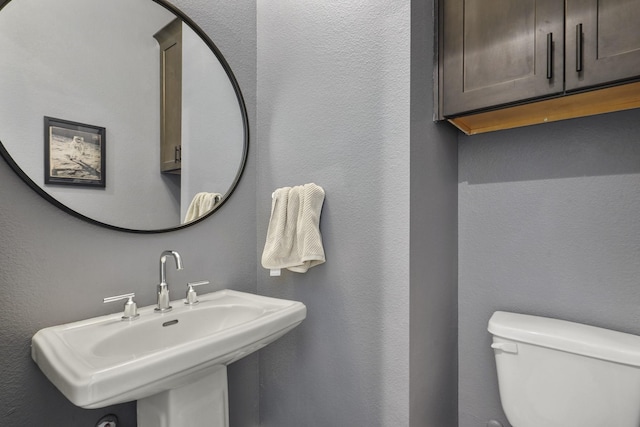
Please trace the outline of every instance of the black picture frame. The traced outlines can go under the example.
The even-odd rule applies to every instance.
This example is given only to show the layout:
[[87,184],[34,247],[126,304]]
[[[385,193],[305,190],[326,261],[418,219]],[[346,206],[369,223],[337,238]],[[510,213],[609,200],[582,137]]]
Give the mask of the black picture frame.
[[44,181],[46,185],[66,185],[104,188],[106,184],[106,129],[102,127],[44,116],[44,139],[45,157],[44,172],[45,176]]

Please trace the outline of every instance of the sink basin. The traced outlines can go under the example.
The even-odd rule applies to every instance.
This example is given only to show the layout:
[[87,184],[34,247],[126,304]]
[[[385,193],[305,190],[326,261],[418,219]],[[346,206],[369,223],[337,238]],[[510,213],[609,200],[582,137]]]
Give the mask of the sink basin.
[[82,328],[66,329],[64,335],[67,342],[73,347],[89,350],[85,357],[96,356],[104,361],[109,357],[114,361],[121,358],[141,357],[147,354],[158,353],[165,349],[182,345],[207,337],[224,330],[259,318],[267,314],[273,313],[274,309],[261,306],[238,303],[232,303],[227,297],[228,304],[224,305],[216,304],[210,301],[204,302],[187,311],[188,315],[172,313],[178,323],[173,323],[170,315],[160,319],[149,319],[145,322],[132,322],[126,329],[119,326],[111,327],[109,331],[103,328],[104,336],[94,342],[90,348],[86,348],[83,344],[87,342],[96,331],[92,328]]
[[[172,301],[173,311],[161,314],[154,312],[154,305],[139,309],[139,319],[124,322],[119,313],[47,328],[38,331],[32,338],[32,357],[50,381],[75,405],[85,408],[99,408],[127,401],[145,399],[168,391],[188,387],[205,376],[214,374],[218,382],[225,380],[219,387],[226,397],[226,365],[269,344],[299,324],[306,316],[306,307],[300,302],[272,298],[230,290],[224,290],[199,296],[200,303],[190,306],[180,301]],[[155,420],[147,425],[170,425]]]

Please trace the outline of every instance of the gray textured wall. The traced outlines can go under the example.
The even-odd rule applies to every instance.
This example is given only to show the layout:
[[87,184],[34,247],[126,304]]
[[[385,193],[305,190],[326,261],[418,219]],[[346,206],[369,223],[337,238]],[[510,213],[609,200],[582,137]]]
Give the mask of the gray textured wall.
[[412,8],[411,69],[411,226],[410,249],[411,258],[410,327],[411,336],[410,355],[410,426],[415,427],[457,427],[457,199],[457,131],[447,123],[433,124],[433,79],[429,78],[433,71],[434,22],[432,2],[414,2],[410,3]]
[[258,270],[258,293],[301,300],[308,306],[308,317],[297,329],[260,353],[261,379],[260,419],[263,426],[407,426],[409,417],[408,369],[409,319],[409,1],[393,1],[358,3],[340,1],[306,2],[286,1],[258,3],[258,126],[257,199],[259,250],[264,244],[272,191],[278,187],[315,182],[327,191],[321,223],[327,262],[302,274],[286,272],[279,278],[269,277],[267,269]]
[[[100,303],[103,296],[134,290],[141,306],[154,303],[158,256],[163,249],[174,248],[185,257],[185,272],[169,271],[169,279],[176,284],[195,279],[210,279],[218,288],[227,287],[301,300],[309,307],[308,317],[301,326],[261,352],[258,390],[258,356],[250,357],[230,366],[231,422],[234,427],[257,425],[259,404],[263,426],[455,426],[455,369],[456,135],[449,126],[431,123],[430,73],[433,37],[431,26],[410,32],[410,20],[430,20],[430,6],[402,0],[357,5],[336,1],[302,5],[293,1],[257,4],[259,15],[256,36],[256,1],[175,0],[178,5],[212,36],[236,73],[248,105],[250,124],[255,124],[247,172],[231,200],[212,219],[180,232],[158,235],[130,235],[99,228],[69,216],[43,201],[17,178],[4,163],[0,163],[0,230],[2,237],[0,279],[6,303],[0,319],[13,327],[0,329],[0,358],[5,384],[0,391],[0,424],[4,426],[47,425],[92,425],[102,413],[117,412],[125,426],[135,426],[135,404],[91,411],[74,408],[44,377],[29,358],[29,338],[39,328],[114,311]],[[257,263],[265,240],[271,192],[276,187],[314,181],[328,191],[321,224],[328,262],[303,275],[286,272],[282,278],[271,278]]]
[[507,424],[500,405],[494,361],[486,326],[491,314],[497,309],[566,319],[640,335],[640,286],[640,154],[640,109],[481,135],[459,138],[459,407],[460,427],[483,427],[488,419],[497,419]]
[[[245,175],[233,196],[225,206],[209,220],[183,231],[157,235],[134,235],[103,229],[71,217],[46,202],[26,186],[5,163],[0,161],[0,280],[3,301],[0,319],[4,326],[0,330],[0,374],[4,382],[0,390],[0,425],[10,427],[45,425],[62,426],[93,426],[102,413],[116,412],[125,426],[135,426],[135,403],[100,410],[85,410],[74,407],[45,378],[30,358],[30,338],[39,328],[113,312],[118,308],[101,304],[103,297],[130,291],[136,292],[139,306],[154,304],[160,252],[165,249],[176,249],[184,256],[185,270],[179,273],[169,267],[168,278],[173,285],[174,297],[179,296],[187,280],[210,279],[216,288],[230,288],[255,292],[255,246],[255,158],[251,154]],[[256,68],[255,1],[217,1],[181,0],[174,2],[209,34],[228,60],[238,79],[248,106],[250,124],[255,123]],[[229,371],[232,426],[254,426],[258,418],[257,357],[253,356],[232,365]]]
[[[423,50],[413,69],[411,61],[411,1],[354,2],[299,2],[288,0],[278,2],[258,2],[258,155],[257,168],[258,256],[264,244],[272,192],[277,187],[315,182],[327,190],[321,226],[328,261],[303,275],[284,271],[280,278],[272,278],[266,270],[258,268],[258,293],[300,300],[308,306],[308,317],[297,329],[260,352],[261,422],[263,426],[454,426],[455,412],[455,327],[456,133],[439,129],[431,122],[430,68],[433,33],[426,30],[414,40]],[[421,19],[431,19],[430,6],[415,13]],[[425,86],[411,88],[411,71]],[[414,105],[410,96],[425,96]],[[409,120],[415,107],[415,127]],[[412,244],[424,238],[424,246]],[[437,318],[445,310],[447,319]]]

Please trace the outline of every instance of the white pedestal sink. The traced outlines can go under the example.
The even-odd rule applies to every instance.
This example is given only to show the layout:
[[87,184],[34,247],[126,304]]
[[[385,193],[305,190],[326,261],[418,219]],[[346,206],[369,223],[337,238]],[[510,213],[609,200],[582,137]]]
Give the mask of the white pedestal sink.
[[32,357],[50,381],[75,405],[85,408],[99,408],[138,399],[138,427],[209,427],[228,426],[227,365],[267,345],[298,325],[306,316],[306,307],[300,302],[272,298],[229,290],[224,290],[200,296],[200,302],[192,306],[184,305],[181,300],[172,302],[173,310],[162,314],[154,312],[154,305],[139,310],[139,318],[132,321],[122,321],[120,313],[42,329],[32,337]]

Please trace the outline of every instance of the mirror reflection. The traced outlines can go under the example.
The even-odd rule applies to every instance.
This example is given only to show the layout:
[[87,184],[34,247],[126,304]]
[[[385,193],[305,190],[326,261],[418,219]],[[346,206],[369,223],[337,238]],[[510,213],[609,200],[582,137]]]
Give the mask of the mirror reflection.
[[[245,162],[247,145],[246,115],[237,84],[225,61],[209,40],[172,11],[150,0],[12,0],[0,9],[0,141],[6,157],[27,176],[26,181],[45,196],[88,219],[108,226],[131,231],[153,232],[173,229],[206,215],[226,201],[237,182]],[[104,181],[104,185],[88,186],[74,176]],[[166,31],[170,27],[180,35],[166,44]],[[45,118],[57,120],[55,129],[45,125]],[[96,129],[105,129],[100,138],[93,137]],[[57,170],[54,165],[64,165],[65,170]],[[59,175],[67,179],[50,179]]]

